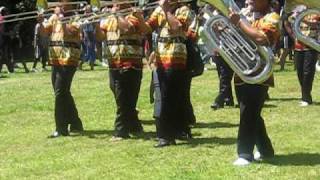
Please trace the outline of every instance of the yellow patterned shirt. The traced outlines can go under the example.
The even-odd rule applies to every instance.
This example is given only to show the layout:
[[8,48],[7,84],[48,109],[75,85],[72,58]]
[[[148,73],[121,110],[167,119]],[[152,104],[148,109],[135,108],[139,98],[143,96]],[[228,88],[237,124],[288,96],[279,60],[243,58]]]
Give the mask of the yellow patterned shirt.
[[76,31],[74,32],[66,32],[65,28],[63,28],[63,25],[58,15],[54,14],[49,18],[48,22],[44,24],[44,26],[46,30],[50,35],[49,36],[49,64],[54,65],[56,65],[77,66],[80,58],[80,33],[79,26],[78,24],[74,22],[70,23],[70,26]]
[[[280,37],[280,29],[279,27],[280,17],[277,13],[273,12],[268,14],[267,14],[259,19],[256,20],[252,22],[252,27],[256,28],[259,31],[266,36],[269,43],[269,47],[271,47],[275,45],[278,41]],[[271,86],[273,87],[274,85],[274,79],[273,74],[269,79],[262,83],[261,82],[262,85]],[[244,83],[236,74],[234,80],[236,85],[240,85]]]
[[137,18],[130,14],[124,18],[134,27],[134,32],[126,33],[120,30],[118,26],[118,18],[114,15],[110,15],[100,24],[100,28],[105,32],[105,38],[107,46],[105,52],[109,61],[110,68],[122,68],[126,69],[131,68],[141,69],[143,65],[142,63],[143,51],[142,40],[142,36],[138,28],[139,22]]
[[191,25],[194,19],[195,14],[192,12],[188,6],[181,6],[180,8],[176,9],[175,13],[175,17],[179,20],[183,27],[183,31],[175,32],[170,31],[170,26],[165,18],[165,14],[161,7],[156,8],[147,21],[147,24],[154,30],[158,31],[159,35],[156,53],[157,63],[156,61],[157,67],[166,69],[170,68],[179,69],[185,69],[186,65],[187,53],[185,41],[186,41],[188,35],[195,34],[188,31],[189,26]]

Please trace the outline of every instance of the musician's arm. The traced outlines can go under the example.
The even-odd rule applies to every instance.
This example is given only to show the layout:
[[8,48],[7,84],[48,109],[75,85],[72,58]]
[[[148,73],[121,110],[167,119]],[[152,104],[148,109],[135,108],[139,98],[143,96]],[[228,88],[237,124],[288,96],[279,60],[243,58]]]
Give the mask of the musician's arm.
[[259,45],[270,45],[268,38],[265,34],[258,30],[259,29],[254,28],[250,25],[241,21],[239,21],[238,25],[244,33],[252,39]]
[[272,14],[267,17],[262,21],[264,22],[260,24],[259,28],[254,27],[251,25],[241,20],[239,15],[232,12],[231,12],[229,17],[231,22],[239,27],[247,36],[253,40],[259,45],[264,45],[269,46],[275,44],[279,37],[279,24],[280,16],[276,14]]
[[167,21],[171,31],[173,31],[173,32],[181,30],[182,26],[182,24],[175,16],[171,11],[172,11],[172,4],[171,6],[168,0],[160,0],[159,4],[164,12],[165,16],[165,18]]
[[287,32],[292,39],[296,39],[295,38],[291,25],[289,21],[285,20],[284,23],[284,27]]
[[134,27],[126,18],[122,16],[118,16],[118,26],[121,32],[122,31],[124,33],[129,33],[134,31]]

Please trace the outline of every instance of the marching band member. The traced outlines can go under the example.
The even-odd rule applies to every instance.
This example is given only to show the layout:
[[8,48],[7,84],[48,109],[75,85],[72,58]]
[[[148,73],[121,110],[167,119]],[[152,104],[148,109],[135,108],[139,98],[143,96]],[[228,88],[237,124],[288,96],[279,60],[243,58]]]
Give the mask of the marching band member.
[[124,16],[120,14],[116,14],[117,11],[122,10],[126,8],[130,8],[131,4],[123,4],[119,5],[115,4],[112,9],[113,14],[107,17],[100,26],[101,29],[105,35],[106,43],[107,46],[105,50],[109,64],[109,68],[110,87],[115,97],[117,108],[115,122],[115,131],[111,141],[115,141],[130,137],[129,133],[142,132],[143,128],[139,119],[136,107],[141,84],[143,63],[142,62],[143,53],[142,36],[147,30],[142,14],[139,10],[134,10],[128,15]]
[[[265,100],[268,87],[273,85],[273,76],[266,81],[260,84],[248,84],[244,82],[235,74],[235,88],[240,107],[240,124],[238,134],[237,150],[238,154],[238,158],[234,163],[234,165],[241,166],[250,164],[253,159],[269,158],[274,156],[274,150],[272,146],[271,141],[267,134],[263,118],[261,117],[261,113]],[[277,13],[271,12],[271,0],[250,0],[249,3],[252,7],[254,11],[261,14],[261,18],[254,20],[251,25],[247,24],[241,20],[239,14],[232,12],[230,14],[230,21],[237,26],[248,36],[260,45],[271,46],[276,43],[279,38],[279,21],[280,17]],[[253,152],[255,144],[257,148],[257,151],[254,158]]]
[[191,134],[186,115],[187,113],[186,90],[187,86],[187,74],[186,67],[187,55],[186,42],[188,29],[193,19],[191,11],[189,7],[184,5],[180,5],[177,0],[160,0],[159,5],[153,12],[147,22],[148,25],[154,30],[158,29],[159,34],[157,46],[155,53],[156,57],[157,74],[159,82],[161,94],[161,101],[160,116],[156,119],[157,133],[159,141],[154,147],[162,147],[176,144],[175,139],[177,135],[183,132],[186,132]]
[[[79,69],[82,70],[82,66],[84,62],[88,62],[91,70],[94,70],[94,65],[96,58],[96,51],[95,53],[96,45],[96,24],[94,23],[89,23],[81,26],[81,30],[80,35],[82,42],[81,41],[82,49],[81,60],[82,60],[79,65]],[[85,8],[85,10],[84,14],[87,15],[92,13],[92,9],[91,5],[87,5]]]
[[[215,53],[213,57],[214,61],[216,65],[219,81],[219,92],[210,107],[215,110],[222,108],[224,108],[224,105],[229,106],[234,106],[234,101],[232,93],[232,89],[231,80],[232,82],[234,72],[218,53]],[[212,15],[218,15],[218,12],[209,6],[207,4],[205,8],[207,12],[212,12]],[[204,16],[206,16],[205,13]]]
[[42,69],[43,71],[47,71],[46,66],[48,59],[48,35],[45,31],[45,29],[43,25],[44,19],[43,13],[42,15],[41,13],[37,19],[38,22],[35,27],[34,40],[35,57],[33,65],[31,72],[37,72],[36,67],[39,60],[40,62],[40,58],[41,58],[42,64]]
[[[318,55],[317,51],[312,49],[294,38],[294,36],[290,25],[285,27],[290,35],[295,40],[294,49],[294,59],[296,64],[298,80],[301,88],[302,100],[300,103],[300,106],[307,106],[313,103],[311,92],[312,90],[313,82],[316,69],[315,67],[317,62]],[[320,19],[319,15],[309,15],[304,18],[300,26],[301,33],[306,36],[316,39],[319,38],[320,34],[319,25]],[[308,7],[301,5],[294,10],[295,11],[289,18],[289,22],[292,23],[294,22],[296,16],[302,11]]]
[[[79,26],[77,23],[63,24],[62,25],[61,18],[64,17],[61,7],[56,7],[53,14],[45,25],[46,30],[49,32],[49,64],[52,65],[52,83],[55,95],[55,115],[56,131],[49,137],[54,138],[69,135],[68,126],[70,123],[70,132],[79,132],[83,131],[83,126],[81,121],[78,115],[78,112],[73,98],[70,91],[72,81],[78,65],[80,57],[80,35]],[[67,10],[72,7],[66,5],[63,10]]]

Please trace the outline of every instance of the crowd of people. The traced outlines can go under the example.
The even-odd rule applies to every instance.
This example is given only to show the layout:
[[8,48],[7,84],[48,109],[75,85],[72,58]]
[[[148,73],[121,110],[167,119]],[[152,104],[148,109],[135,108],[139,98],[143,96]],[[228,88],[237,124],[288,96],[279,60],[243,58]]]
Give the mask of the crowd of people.
[[[146,58],[152,69],[151,98],[154,103],[154,115],[158,142],[154,147],[159,148],[176,144],[176,139],[187,139],[192,138],[191,128],[196,122],[190,98],[190,89],[192,77],[201,73],[196,73],[195,65],[198,58],[212,58],[216,65],[220,82],[218,95],[211,106],[214,110],[235,104],[232,92],[231,82],[234,77],[235,92],[240,110],[240,122],[237,145],[238,158],[233,165],[248,165],[255,159],[270,158],[274,156],[274,150],[270,139],[267,133],[261,113],[265,101],[268,97],[268,88],[274,86],[273,74],[264,82],[249,84],[242,80],[229,66],[218,53],[208,52],[204,42],[200,45],[196,44],[203,40],[198,31],[205,21],[204,14],[194,1],[190,4],[173,0],[160,0],[158,6],[152,12],[144,12],[129,3],[116,3],[110,8],[106,8],[102,11],[111,13],[99,22],[77,21],[73,13],[67,13],[74,6],[66,5],[56,7],[52,16],[47,21],[42,13],[38,16],[35,28],[34,39],[35,58],[32,71],[36,71],[37,62],[42,61],[42,70],[47,70],[47,64],[52,65],[52,84],[55,96],[55,119],[56,129],[50,137],[55,138],[63,136],[68,136],[70,132],[82,132],[84,129],[73,98],[70,89],[74,75],[77,69],[82,69],[83,63],[87,62],[93,71],[97,54],[107,60],[109,68],[110,89],[113,93],[116,104],[116,113],[114,133],[111,141],[117,141],[129,138],[131,133],[143,133],[143,128],[138,116],[136,106],[139,95],[144,64],[142,58]],[[280,54],[281,70],[285,69],[284,64],[287,55],[294,51],[293,57],[302,93],[301,106],[307,106],[313,103],[311,92],[318,56],[318,52],[300,42],[295,39],[290,25],[294,20],[297,13],[307,7],[298,7],[294,13],[287,12],[280,16],[284,2],[276,0],[237,0],[238,6],[243,9],[239,12],[230,11],[229,16],[230,22],[247,36],[259,45],[273,48],[275,55],[279,49],[284,49]],[[5,24],[0,24],[1,67],[6,64],[9,72],[13,72],[14,66],[12,46],[2,42],[15,41],[9,38]],[[313,38],[319,38],[319,15],[310,16],[304,19],[302,33]],[[84,14],[83,18],[90,17],[93,8],[89,5],[84,8]],[[211,7],[211,17],[220,13],[215,8]],[[0,22],[7,13],[1,9]],[[117,13],[129,8],[129,13]],[[65,24],[63,20],[68,18],[72,20]],[[284,29],[286,33],[281,33],[280,26]],[[246,16],[246,21],[239,15]],[[253,153],[256,145],[257,153]]]

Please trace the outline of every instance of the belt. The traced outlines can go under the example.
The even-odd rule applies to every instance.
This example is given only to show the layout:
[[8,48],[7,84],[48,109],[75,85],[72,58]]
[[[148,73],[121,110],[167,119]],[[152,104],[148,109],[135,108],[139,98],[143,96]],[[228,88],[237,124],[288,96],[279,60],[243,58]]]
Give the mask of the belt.
[[56,46],[69,47],[76,48],[80,49],[81,48],[80,44],[73,42],[56,41],[55,41],[50,41],[49,44],[49,46]]
[[181,37],[158,37],[158,42],[167,43],[186,43],[186,39]]
[[106,45],[138,45],[138,46],[142,45],[141,41],[137,40],[107,40],[106,43]]

